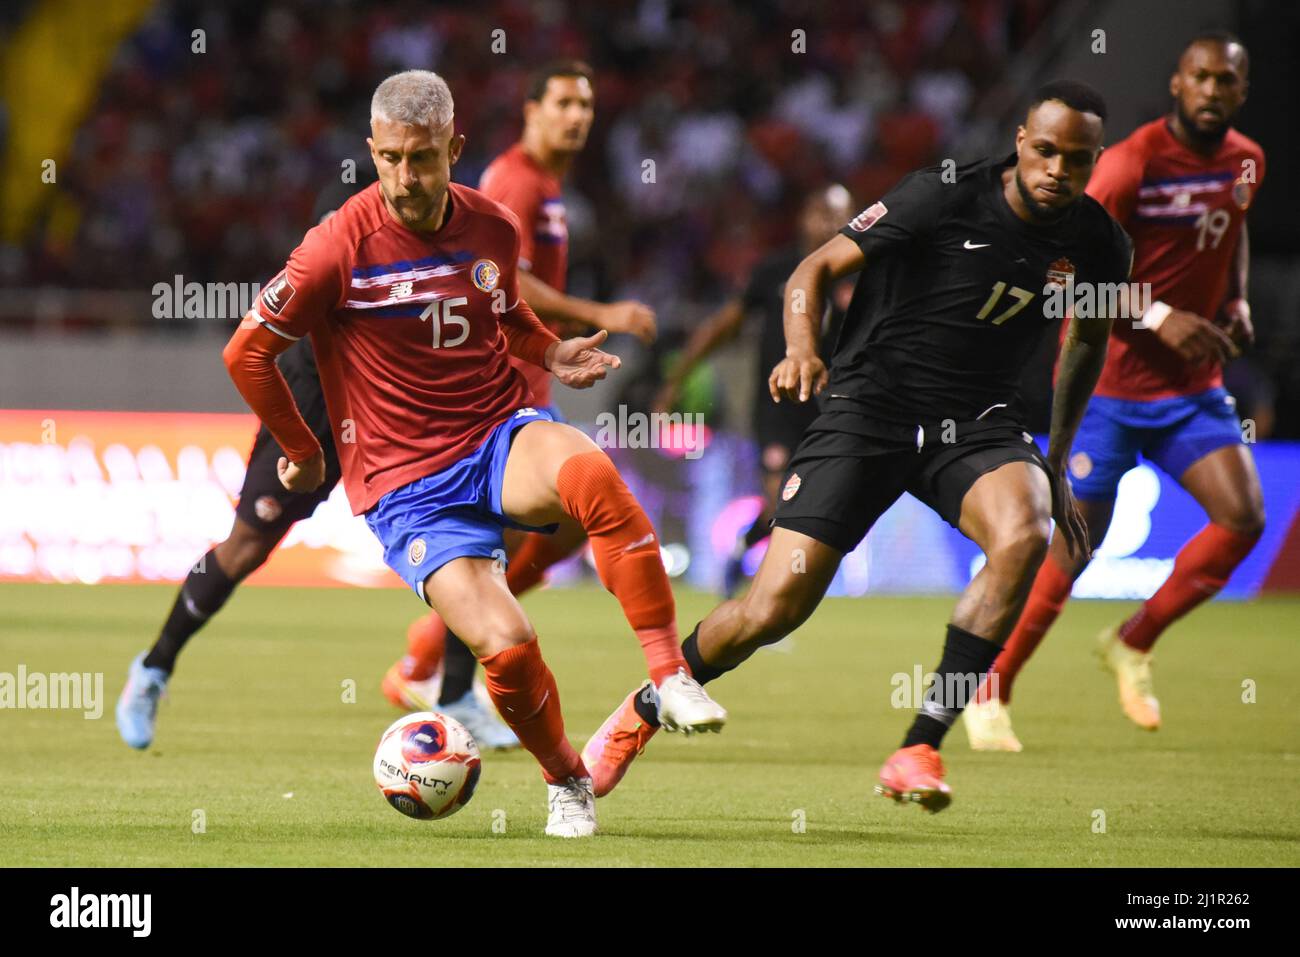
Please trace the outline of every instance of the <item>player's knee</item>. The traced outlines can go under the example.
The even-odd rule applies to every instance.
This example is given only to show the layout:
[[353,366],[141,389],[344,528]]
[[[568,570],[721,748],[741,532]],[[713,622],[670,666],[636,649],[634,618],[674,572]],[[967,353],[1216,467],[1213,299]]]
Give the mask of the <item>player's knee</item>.
[[526,643],[535,637],[532,627],[522,616],[500,614],[486,616],[477,623],[476,627],[457,632],[457,634],[476,657],[483,658]]
[[627,518],[629,511],[628,504],[634,500],[612,460],[603,451],[595,450],[572,456],[561,466],[557,480],[557,488],[564,511],[579,523],[588,532],[614,526]]
[[1047,516],[1025,515],[1010,523],[998,533],[988,551],[987,560],[991,566],[999,567],[1010,573],[1030,572],[1038,567],[1048,551],[1050,536],[1050,521]]
[[1261,503],[1242,502],[1237,504],[1224,515],[1216,517],[1215,521],[1235,534],[1246,538],[1257,539],[1262,535],[1266,522],[1264,509]]
[[218,561],[222,569],[232,580],[241,581],[264,564],[274,549],[279,540],[278,536],[260,533],[255,530],[237,526],[228,538],[217,546],[215,550]]

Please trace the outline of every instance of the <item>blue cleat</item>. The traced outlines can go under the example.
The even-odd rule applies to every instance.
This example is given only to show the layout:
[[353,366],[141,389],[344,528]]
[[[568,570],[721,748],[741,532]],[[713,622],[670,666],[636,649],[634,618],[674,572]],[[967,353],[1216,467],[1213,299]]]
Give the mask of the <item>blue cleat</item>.
[[126,744],[137,749],[146,749],[153,741],[159,699],[165,692],[169,674],[161,669],[145,667],[143,663],[146,653],[142,651],[130,665],[127,682],[116,705],[116,722],[120,735]]
[[471,689],[457,701],[447,705],[438,704],[432,709],[458,720],[467,729],[483,749],[507,750],[520,747],[521,743],[513,731],[484,705]]

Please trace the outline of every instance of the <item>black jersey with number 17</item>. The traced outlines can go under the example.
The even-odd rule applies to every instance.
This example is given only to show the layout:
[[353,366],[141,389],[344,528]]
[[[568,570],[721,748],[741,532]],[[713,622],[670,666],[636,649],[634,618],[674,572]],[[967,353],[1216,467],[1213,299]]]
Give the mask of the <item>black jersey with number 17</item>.
[[1083,195],[1058,221],[1031,225],[1015,215],[1005,198],[1002,172],[1015,163],[1015,156],[947,169],[937,166],[914,171],[840,231],[862,248],[866,260],[833,350],[827,394],[860,401],[872,417],[901,424],[937,425],[945,420],[970,421],[999,406],[1019,419],[1018,379],[1043,334],[1056,328],[1060,318],[1049,318],[1043,305],[1054,284],[1127,282],[1132,246],[1127,234],[1093,198]]

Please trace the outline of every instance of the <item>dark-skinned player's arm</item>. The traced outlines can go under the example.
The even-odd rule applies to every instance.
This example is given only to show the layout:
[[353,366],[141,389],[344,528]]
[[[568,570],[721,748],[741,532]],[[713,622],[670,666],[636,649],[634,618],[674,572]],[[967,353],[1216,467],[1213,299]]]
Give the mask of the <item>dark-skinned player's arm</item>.
[[[1092,394],[1103,370],[1114,316],[1100,316],[1091,318],[1072,317],[1059,354],[1057,379],[1053,401],[1047,458],[1051,471],[1053,491],[1053,518],[1064,537],[1070,557],[1080,554],[1090,557],[1092,552],[1086,525],[1075,501],[1067,475],[1068,462],[1074,439]],[[1127,283],[1131,275],[1133,258],[1132,243],[1116,223],[1112,223],[1115,235],[1116,261],[1107,279]]]
[[676,401],[682,385],[696,367],[719,347],[735,338],[743,326],[746,313],[744,301],[741,296],[734,296],[726,301],[721,308],[705,319],[692,333],[681,356],[676,360],[665,382],[656,395],[652,403],[653,411],[668,412]]
[[827,290],[834,281],[864,267],[866,258],[859,244],[841,234],[837,234],[799,263],[785,285],[784,332],[786,343],[786,357],[773,370],[769,377],[769,389],[774,401],[779,403],[783,397],[802,402],[821,392],[830,378],[826,366],[818,354],[818,335],[825,310]]
[[1226,324],[1227,333],[1239,347],[1252,346],[1255,337],[1248,298],[1248,282],[1250,253],[1247,225],[1243,222],[1234,254],[1232,266],[1229,272],[1229,292],[1222,311]]
[[1051,470],[1053,490],[1053,517],[1060,532],[1064,535],[1069,555],[1092,554],[1086,526],[1075,502],[1067,476],[1069,454],[1084,412],[1104,366],[1111,326],[1111,318],[1076,318],[1072,318],[1060,352],[1057,382],[1053,401],[1047,458]]
[[[1164,302],[1158,301],[1147,304],[1139,323],[1154,334],[1163,344],[1177,353],[1187,362],[1201,362],[1228,359],[1239,352],[1225,331],[1207,319],[1189,311],[1177,309]],[[1117,222],[1127,228],[1135,214],[1146,158],[1129,140],[1103,150],[1087,188],[1088,194],[1101,203]]]

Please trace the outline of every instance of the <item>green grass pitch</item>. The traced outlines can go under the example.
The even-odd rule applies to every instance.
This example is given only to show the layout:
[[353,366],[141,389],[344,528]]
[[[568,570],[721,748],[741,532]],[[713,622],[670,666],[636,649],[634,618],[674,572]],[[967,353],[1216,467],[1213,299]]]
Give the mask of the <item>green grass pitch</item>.
[[[386,806],[371,780],[370,763],[379,734],[397,714],[378,692],[379,677],[401,650],[406,625],[421,609],[412,595],[399,591],[245,589],[186,649],[163,706],[154,748],[138,754],[119,742],[111,713],[130,658],[150,643],[175,593],[170,587],[0,585],[0,672],[104,672],[104,714],[98,721],[67,710],[0,710],[0,865],[339,865],[490,866],[513,865],[789,865],[1295,866],[1300,863],[1300,691],[1299,600],[1211,604],[1176,626],[1157,647],[1155,677],[1166,727],[1155,735],[1132,728],[1119,711],[1113,681],[1091,655],[1094,634],[1133,608],[1131,604],[1074,602],[1021,678],[1012,712],[1026,751],[1020,755],[974,754],[957,726],[944,747],[955,803],[936,817],[872,795],[875,773],[900,740],[912,714],[891,705],[893,675],[936,665],[950,599],[832,599],[793,637],[710,687],[732,716],[723,734],[688,740],[661,732],[615,793],[598,804],[602,835],[583,842],[544,838],[545,796],[538,770],[528,754],[488,754],[473,803],[450,820],[429,823],[407,820]],[[544,591],[525,599],[560,687],[569,732],[577,747],[642,675],[639,649],[610,595],[593,588]],[[687,628],[713,605],[711,595],[679,590],[679,616]],[[343,701],[347,681],[355,681],[356,703]],[[1242,701],[1246,681],[1253,682],[1255,703]]]

